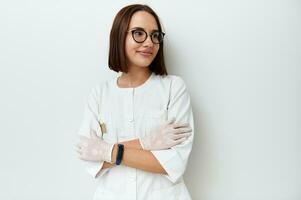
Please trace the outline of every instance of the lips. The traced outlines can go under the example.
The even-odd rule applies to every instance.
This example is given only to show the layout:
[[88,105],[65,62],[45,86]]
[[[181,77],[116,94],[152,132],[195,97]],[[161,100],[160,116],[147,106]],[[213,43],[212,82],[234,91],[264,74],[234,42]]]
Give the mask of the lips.
[[137,51],[138,53],[145,56],[149,56],[153,54],[152,53],[151,51]]

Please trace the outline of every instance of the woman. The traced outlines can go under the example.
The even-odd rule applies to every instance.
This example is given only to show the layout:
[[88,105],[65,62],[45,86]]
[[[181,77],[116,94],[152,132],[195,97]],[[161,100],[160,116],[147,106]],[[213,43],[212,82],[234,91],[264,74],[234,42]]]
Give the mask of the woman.
[[165,67],[163,51],[163,40],[164,36],[157,14],[147,5],[134,4],[125,7],[119,11],[114,20],[110,35],[109,64],[110,69],[119,72],[123,72],[121,76],[100,84],[93,89],[89,97],[83,121],[79,131],[81,142],[77,145],[78,157],[86,162],[88,172],[94,177],[98,179],[98,186],[93,199],[111,200],[160,200],[191,199],[182,177],[192,148],[193,136],[193,118],[189,95],[184,82],[179,76],[168,75]]

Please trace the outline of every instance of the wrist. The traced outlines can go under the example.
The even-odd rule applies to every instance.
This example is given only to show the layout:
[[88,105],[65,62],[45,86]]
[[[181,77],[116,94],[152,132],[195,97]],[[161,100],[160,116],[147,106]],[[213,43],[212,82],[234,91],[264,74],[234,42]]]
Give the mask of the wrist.
[[116,163],[116,159],[118,147],[118,144],[114,144],[112,152],[111,162],[112,161],[111,163],[114,164]]
[[120,165],[122,161],[124,152],[124,145],[123,144],[119,144],[117,145],[118,147],[116,159],[115,165],[116,163],[116,165]]

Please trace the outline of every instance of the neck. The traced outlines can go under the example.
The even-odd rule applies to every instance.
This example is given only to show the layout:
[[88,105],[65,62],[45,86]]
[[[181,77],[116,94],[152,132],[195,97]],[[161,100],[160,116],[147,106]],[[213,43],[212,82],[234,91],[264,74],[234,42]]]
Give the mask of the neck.
[[126,73],[123,72],[119,79],[119,85],[125,87],[135,87],[140,85],[144,83],[149,77],[151,73],[151,72],[148,67],[147,68],[133,69],[133,68]]

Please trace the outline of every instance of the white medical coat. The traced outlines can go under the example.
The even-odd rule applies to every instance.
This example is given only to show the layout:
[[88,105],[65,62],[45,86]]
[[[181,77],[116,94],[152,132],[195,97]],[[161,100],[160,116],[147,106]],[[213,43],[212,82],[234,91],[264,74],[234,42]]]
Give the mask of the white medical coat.
[[167,150],[161,150],[151,151],[156,158],[168,174],[163,174],[153,173],[121,165],[106,169],[101,170],[103,163],[83,161],[89,174],[98,180],[98,186],[94,195],[94,200],[175,200],[190,200],[191,198],[183,180],[183,176],[192,147],[194,134],[194,125],[193,116],[189,93],[188,93],[183,79],[178,76],[172,75],[162,76],[152,73],[150,77],[141,85],[135,88],[120,88],[117,84],[117,77],[101,83],[94,88],[89,96],[82,123],[79,130],[79,134],[89,137],[92,128],[101,136],[100,126],[98,122],[106,124],[107,133],[103,134],[103,139],[108,142],[115,143],[134,139],[149,134],[151,129],[166,120],[174,116],[177,122],[188,122],[192,129],[192,134],[186,141]]

